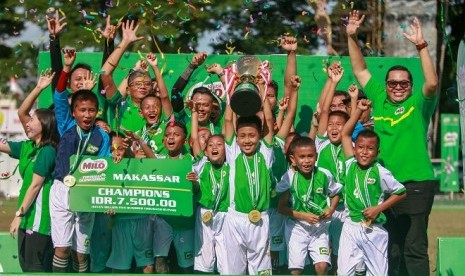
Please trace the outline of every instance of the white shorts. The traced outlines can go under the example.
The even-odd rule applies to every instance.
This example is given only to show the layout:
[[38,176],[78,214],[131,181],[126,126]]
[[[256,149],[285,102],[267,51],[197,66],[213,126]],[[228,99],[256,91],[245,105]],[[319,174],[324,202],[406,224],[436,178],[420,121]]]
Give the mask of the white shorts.
[[360,222],[356,223],[349,218],[345,220],[342,230],[340,242],[340,247],[338,259],[338,275],[353,275],[357,267],[359,267],[361,263],[365,263],[366,271],[366,275],[387,275],[388,271],[387,246],[388,246],[388,232],[379,224],[372,224],[371,229],[367,228]]
[[107,266],[114,269],[123,270],[130,270],[133,257],[135,259],[137,267],[145,267],[154,263],[152,243],[153,235],[153,221],[148,216],[136,219],[118,219],[114,221],[112,244],[112,251],[107,263]]
[[112,231],[110,221],[111,216],[101,213],[95,213],[95,220],[91,237],[90,249],[91,267],[91,272],[97,273],[102,271],[106,268],[106,264],[110,255],[112,242]]
[[335,211],[332,216],[329,228],[329,237],[331,245],[332,250],[332,254],[336,256],[338,255],[339,242],[344,221],[347,216],[347,213],[345,209],[344,203],[339,203],[337,206]]
[[329,239],[328,234],[329,222],[323,222],[312,225],[307,223],[292,219],[288,219],[286,223],[285,231],[286,241],[288,245],[288,265],[289,269],[304,269],[307,257],[309,254],[314,264],[324,262],[325,262],[331,265],[331,261],[329,249]]
[[225,268],[222,274],[236,275],[240,274],[245,275],[248,271],[248,275],[271,274],[272,269],[270,256],[269,239],[269,219],[267,211],[261,213],[261,220],[255,224],[249,221],[248,214],[238,212],[229,208],[225,219],[224,230],[225,245],[229,253],[226,260]]
[[285,216],[278,212],[279,211],[275,208],[269,208],[268,211],[270,224],[269,228],[270,242],[270,247],[271,251],[282,251],[286,249],[286,245],[284,241],[284,231],[286,216]]
[[153,235],[153,251],[155,257],[167,257],[169,252],[170,247],[172,241],[174,245],[178,262],[178,266],[182,268],[188,268],[194,266],[194,229],[180,230],[173,229],[163,218],[156,216],[155,219]]
[[89,244],[94,222],[94,213],[74,212],[69,209],[69,187],[65,186],[60,180],[54,180],[50,193],[50,204],[51,226],[51,234],[54,247],[72,247],[73,250],[79,253],[85,254],[89,254],[90,250]]
[[[223,270],[225,259],[228,253],[225,247],[224,243],[223,226],[226,212],[217,212],[213,213],[212,210],[206,209],[200,206],[199,207],[196,214],[195,235],[195,253],[194,270],[210,273],[214,272],[215,264],[215,259],[217,264],[217,271],[221,274]],[[212,212],[213,216],[212,220],[208,223],[204,223],[201,218],[203,214],[208,211]]]

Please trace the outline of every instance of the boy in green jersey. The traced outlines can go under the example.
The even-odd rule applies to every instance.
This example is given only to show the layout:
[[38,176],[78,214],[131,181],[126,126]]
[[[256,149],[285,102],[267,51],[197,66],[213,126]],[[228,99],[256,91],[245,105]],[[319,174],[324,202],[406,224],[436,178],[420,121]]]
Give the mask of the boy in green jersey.
[[[381,212],[391,207],[406,197],[405,187],[394,178],[392,174],[377,162],[379,151],[379,138],[376,133],[368,129],[361,131],[356,140],[354,148],[352,144],[351,134],[362,112],[368,109],[371,104],[369,100],[361,99],[354,114],[345,125],[342,132],[342,142],[344,154],[346,158],[345,201],[349,216],[345,221],[342,230],[338,262],[338,275],[353,275],[357,266],[363,261],[368,275],[387,275],[388,271],[387,251],[388,239],[388,233],[382,226],[386,221],[386,216]],[[386,200],[385,194],[389,195]]]
[[[290,145],[289,154],[293,169],[289,169],[278,185],[277,191],[280,193],[279,212],[291,218],[286,221],[285,233],[288,249],[290,274],[302,274],[308,253],[313,261],[317,275],[325,275],[331,261],[329,253],[329,239],[328,234],[329,220],[334,212],[339,200],[339,192],[342,188],[341,184],[334,182],[331,174],[328,170],[315,166],[317,155],[314,141],[307,137],[302,137],[294,140]],[[332,204],[328,207],[328,198]]]

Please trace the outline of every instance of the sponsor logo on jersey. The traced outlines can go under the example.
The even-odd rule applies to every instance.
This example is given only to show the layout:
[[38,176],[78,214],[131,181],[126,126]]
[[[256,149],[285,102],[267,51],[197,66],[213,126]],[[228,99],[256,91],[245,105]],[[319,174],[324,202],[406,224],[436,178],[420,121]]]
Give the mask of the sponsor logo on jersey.
[[328,248],[324,247],[320,247],[319,249],[320,255],[329,255],[329,251]]
[[405,107],[401,107],[399,108],[395,111],[395,115],[403,114],[405,111]]
[[186,251],[188,252],[184,252],[184,258],[187,260],[189,260],[193,258],[193,251]]
[[376,180],[375,178],[368,178],[367,181],[368,184],[375,184]]
[[271,275],[271,269],[266,269],[268,270],[264,270],[258,271],[258,272],[257,274],[261,276],[266,276]]
[[96,154],[98,151],[99,149],[100,148],[91,144],[89,144],[86,149],[87,152],[92,154]]
[[282,244],[283,242],[283,237],[281,236],[273,236],[272,239],[272,243],[275,244]]
[[322,194],[323,193],[323,189],[324,188],[320,187],[316,189],[316,193]]

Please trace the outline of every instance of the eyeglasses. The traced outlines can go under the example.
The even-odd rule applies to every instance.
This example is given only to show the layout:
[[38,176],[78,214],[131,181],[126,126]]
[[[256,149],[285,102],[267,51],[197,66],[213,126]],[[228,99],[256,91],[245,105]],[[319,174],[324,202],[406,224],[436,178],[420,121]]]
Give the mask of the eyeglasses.
[[131,86],[140,87],[144,85],[145,86],[151,86],[152,82],[148,81],[143,82],[139,81],[135,81],[137,82],[133,82],[128,85]]
[[400,87],[404,89],[409,87],[411,83],[411,82],[407,80],[397,81],[392,80],[388,80],[386,83],[389,88],[396,88],[399,84],[400,86]]

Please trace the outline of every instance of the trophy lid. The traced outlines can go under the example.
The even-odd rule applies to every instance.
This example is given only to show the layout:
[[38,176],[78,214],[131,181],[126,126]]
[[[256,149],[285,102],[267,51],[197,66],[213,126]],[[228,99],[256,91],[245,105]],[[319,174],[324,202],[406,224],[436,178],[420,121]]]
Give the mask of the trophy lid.
[[239,58],[236,63],[237,68],[239,76],[247,75],[256,76],[258,75],[260,69],[261,61],[257,57],[250,55],[246,55]]

